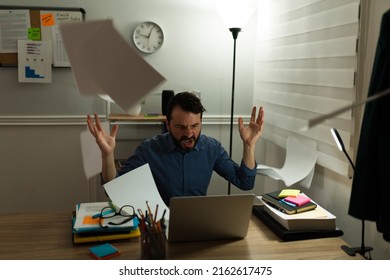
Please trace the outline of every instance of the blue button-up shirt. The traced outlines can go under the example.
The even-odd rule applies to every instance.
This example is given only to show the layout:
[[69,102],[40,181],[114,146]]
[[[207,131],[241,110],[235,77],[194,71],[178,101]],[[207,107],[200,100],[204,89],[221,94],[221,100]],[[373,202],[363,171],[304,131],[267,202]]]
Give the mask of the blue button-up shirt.
[[249,169],[242,161],[240,166],[230,159],[226,151],[218,140],[201,134],[197,143],[194,149],[188,152],[183,152],[177,149],[169,133],[165,133],[146,140],[140,144],[132,156],[126,162],[123,167],[118,173],[119,176],[142,165],[148,163],[151,169],[156,185],[163,200],[169,207],[170,197],[179,196],[187,196],[206,195],[213,171],[214,171],[239,188],[243,190],[251,190],[254,186],[256,169]]

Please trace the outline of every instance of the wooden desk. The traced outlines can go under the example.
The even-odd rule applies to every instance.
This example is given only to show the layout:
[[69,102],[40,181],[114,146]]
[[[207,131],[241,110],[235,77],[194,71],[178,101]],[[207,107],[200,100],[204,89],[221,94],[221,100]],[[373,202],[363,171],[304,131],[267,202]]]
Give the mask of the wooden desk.
[[[329,238],[287,242],[283,242],[259,220],[254,216],[252,216],[247,237],[243,240],[229,241],[210,241],[186,243],[167,244],[167,259],[213,259],[217,260],[228,259],[264,259],[268,260],[297,259],[317,259],[321,260],[334,259],[364,259],[359,256],[350,257],[339,247],[346,244],[339,238]],[[0,259],[18,260],[45,259],[63,260],[78,259],[92,259],[88,252],[88,248],[96,244],[91,243],[75,245],[72,244],[71,229],[71,213],[32,213],[28,214],[0,214]],[[111,241],[122,253],[114,259],[139,259],[139,238],[125,241]]]

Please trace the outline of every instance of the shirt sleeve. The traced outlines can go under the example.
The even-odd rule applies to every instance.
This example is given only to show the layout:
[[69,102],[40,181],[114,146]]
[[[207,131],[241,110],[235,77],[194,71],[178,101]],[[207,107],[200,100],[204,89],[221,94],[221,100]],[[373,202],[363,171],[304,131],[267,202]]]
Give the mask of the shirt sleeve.
[[[256,167],[253,169],[249,169],[242,160],[240,166],[234,161],[230,158],[225,149],[219,144],[217,157],[215,167],[214,169],[218,174],[237,187],[242,190],[248,190],[253,189],[255,181],[257,171]],[[257,163],[254,165],[257,166]]]

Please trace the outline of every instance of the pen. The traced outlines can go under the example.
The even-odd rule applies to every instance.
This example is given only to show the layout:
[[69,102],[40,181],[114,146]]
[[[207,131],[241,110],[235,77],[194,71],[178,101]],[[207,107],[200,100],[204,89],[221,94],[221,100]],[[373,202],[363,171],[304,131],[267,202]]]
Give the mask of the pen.
[[108,214],[113,212],[115,211],[111,209],[106,211],[105,211],[101,213],[96,214],[92,216],[93,219],[97,218],[101,218],[100,217]]

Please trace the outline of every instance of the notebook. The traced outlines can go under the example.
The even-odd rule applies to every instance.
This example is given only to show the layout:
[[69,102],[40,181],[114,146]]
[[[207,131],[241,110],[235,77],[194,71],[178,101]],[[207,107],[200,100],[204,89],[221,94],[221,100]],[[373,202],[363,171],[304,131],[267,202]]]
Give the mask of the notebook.
[[281,191],[274,191],[276,192],[267,193],[262,195],[262,199],[267,203],[272,206],[287,214],[294,214],[303,212],[315,209],[318,206],[313,202],[309,202],[303,205],[299,206],[297,206],[289,205],[283,202],[281,198],[277,197],[280,192]]
[[177,197],[172,198],[170,202],[170,208],[167,237],[169,243],[181,242],[215,240],[242,239],[246,237],[252,210],[253,203],[255,198],[254,194],[234,194],[230,195],[220,195]]

